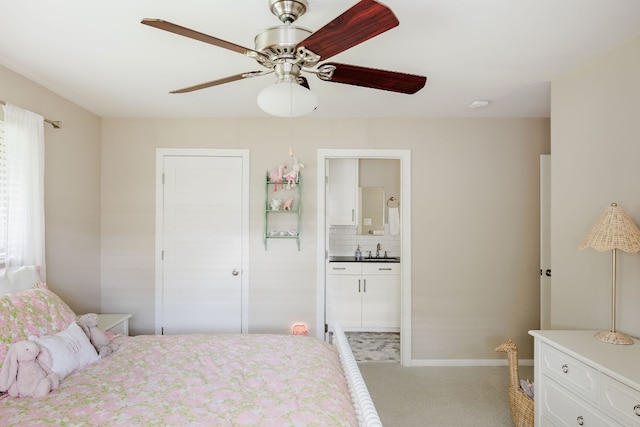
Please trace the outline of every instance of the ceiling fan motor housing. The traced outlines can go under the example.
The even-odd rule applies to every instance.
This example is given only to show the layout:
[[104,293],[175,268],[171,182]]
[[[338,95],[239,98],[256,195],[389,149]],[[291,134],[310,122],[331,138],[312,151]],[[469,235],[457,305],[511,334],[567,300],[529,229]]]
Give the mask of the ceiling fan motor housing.
[[308,5],[307,0],[270,0],[269,5],[271,12],[280,19],[283,23],[289,24],[292,23],[305,13]]
[[290,25],[281,25],[266,29],[260,33],[255,38],[255,50],[265,54],[270,57],[270,59],[274,61],[287,58],[295,58],[296,54],[296,47],[298,43],[308,37],[312,32],[306,29]]

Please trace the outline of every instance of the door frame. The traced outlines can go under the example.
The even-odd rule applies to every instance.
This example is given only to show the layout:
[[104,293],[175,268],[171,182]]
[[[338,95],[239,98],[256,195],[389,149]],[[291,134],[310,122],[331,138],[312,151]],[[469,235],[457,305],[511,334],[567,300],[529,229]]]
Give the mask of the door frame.
[[326,259],[328,255],[328,237],[326,219],[326,160],[332,158],[387,159],[400,161],[400,193],[401,207],[400,211],[401,229],[401,340],[400,349],[402,366],[411,366],[411,250],[411,150],[375,149],[319,149],[317,157],[317,288],[317,314],[316,321],[318,338],[325,339],[326,310]]
[[163,238],[164,203],[163,180],[163,170],[164,158],[172,156],[201,157],[240,157],[242,161],[242,194],[241,201],[242,207],[241,222],[242,238],[241,265],[241,333],[248,333],[248,298],[249,276],[249,216],[250,152],[246,149],[183,149],[157,148],[156,153],[156,211],[155,270],[155,334],[161,334],[163,321],[163,282],[162,253],[164,245]]
[[[540,156],[540,329],[544,330],[551,329],[551,292],[552,280],[551,271],[550,216],[551,194],[551,154],[545,154]],[[549,270],[549,276],[545,273]]]

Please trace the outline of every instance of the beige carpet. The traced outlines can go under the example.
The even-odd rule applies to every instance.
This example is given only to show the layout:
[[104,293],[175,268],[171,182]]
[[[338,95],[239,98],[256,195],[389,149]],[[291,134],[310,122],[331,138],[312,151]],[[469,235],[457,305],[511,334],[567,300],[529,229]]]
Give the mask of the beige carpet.
[[[358,364],[382,422],[385,427],[467,427],[503,427],[513,426],[508,403],[508,367],[415,367],[403,368],[398,363],[380,362],[368,362]],[[533,367],[520,367],[520,377],[533,380]]]

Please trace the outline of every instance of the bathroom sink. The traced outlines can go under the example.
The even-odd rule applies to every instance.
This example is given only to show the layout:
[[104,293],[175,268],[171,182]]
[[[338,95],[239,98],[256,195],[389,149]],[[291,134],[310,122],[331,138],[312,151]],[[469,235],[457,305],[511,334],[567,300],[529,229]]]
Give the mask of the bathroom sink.
[[364,262],[384,262],[397,263],[401,260],[397,257],[388,257],[386,258],[362,258],[363,263]]
[[389,257],[383,258],[385,257],[378,258],[370,257],[372,258],[367,257],[363,257],[358,260],[353,256],[330,256],[329,262],[370,262],[393,263],[400,263],[400,257]]

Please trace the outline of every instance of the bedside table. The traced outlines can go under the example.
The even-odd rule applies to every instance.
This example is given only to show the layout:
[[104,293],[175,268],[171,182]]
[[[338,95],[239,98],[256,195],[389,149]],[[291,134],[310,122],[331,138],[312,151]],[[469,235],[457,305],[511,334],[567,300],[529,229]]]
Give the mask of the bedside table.
[[103,331],[108,331],[125,336],[129,336],[129,330],[128,319],[133,315],[129,314],[98,314],[98,328]]

